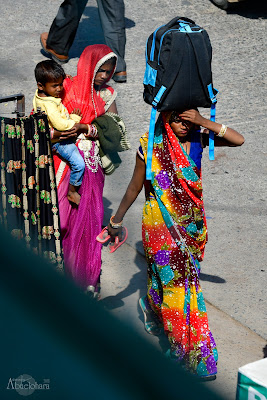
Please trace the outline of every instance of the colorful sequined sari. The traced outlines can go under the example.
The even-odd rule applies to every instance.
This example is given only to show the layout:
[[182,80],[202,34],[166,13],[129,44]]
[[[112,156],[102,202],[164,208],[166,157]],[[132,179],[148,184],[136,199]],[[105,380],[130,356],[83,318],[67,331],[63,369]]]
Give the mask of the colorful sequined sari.
[[[204,249],[207,238],[207,231],[203,204],[201,174],[194,162],[185,152],[173,132],[170,126],[166,121],[167,115],[163,113],[161,120],[157,123],[154,141],[152,163],[152,176],[151,185],[146,181],[146,201],[143,211],[142,236],[144,248],[148,265],[148,288],[147,295],[151,307],[163,324],[165,332],[171,345],[171,355],[184,362],[187,368],[200,376],[207,376],[216,374],[217,370],[216,364],[218,356],[215,342],[209,328],[205,304],[199,281],[200,266],[199,262],[203,259]],[[146,156],[148,137],[146,133],[140,140],[145,160]]]

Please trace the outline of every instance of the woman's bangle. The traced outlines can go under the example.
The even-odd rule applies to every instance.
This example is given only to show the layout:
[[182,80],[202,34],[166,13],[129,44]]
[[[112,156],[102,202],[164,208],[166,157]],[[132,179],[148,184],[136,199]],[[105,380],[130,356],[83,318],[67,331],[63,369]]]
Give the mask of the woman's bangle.
[[115,223],[113,222],[114,216],[115,215],[111,216],[110,221],[110,225],[113,229],[117,229],[121,227],[123,223],[123,219],[121,222]]
[[88,136],[93,137],[91,138],[96,138],[98,135],[97,129],[95,125],[91,124],[92,125],[88,124],[87,123],[88,133],[87,132]]
[[226,132],[228,127],[226,125],[222,124],[221,128],[217,136],[219,137],[223,137],[224,136]]
[[52,126],[50,129],[50,138],[53,139],[54,135],[54,129]]

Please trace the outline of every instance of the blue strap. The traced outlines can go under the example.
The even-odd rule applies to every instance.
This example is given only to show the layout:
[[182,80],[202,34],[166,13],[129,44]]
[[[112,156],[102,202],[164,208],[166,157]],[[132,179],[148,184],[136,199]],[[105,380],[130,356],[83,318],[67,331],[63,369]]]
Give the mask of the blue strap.
[[154,99],[152,103],[152,106],[156,108],[157,108],[157,106],[162,96],[166,89],[166,87],[162,85]]
[[152,103],[152,107],[150,119],[149,134],[148,140],[147,155],[146,176],[146,180],[151,180],[152,176],[151,172],[152,164],[152,157],[153,149],[154,137],[156,118],[157,106],[162,96],[166,89],[166,87],[162,85]]
[[151,180],[152,178],[152,170],[151,172],[152,166],[152,158],[153,150],[154,136],[156,117],[156,112],[157,112],[156,108],[152,107],[151,112],[150,120],[149,133],[148,139],[147,154],[146,174],[146,178],[147,180]]
[[212,84],[208,84],[210,85],[207,85],[208,90],[211,102],[214,103],[218,102],[217,101],[217,94],[220,92],[216,89],[212,87],[214,86]]
[[192,29],[191,28],[188,24],[183,22],[179,22],[180,28],[179,30],[182,32],[185,32],[192,33]]
[[[218,93],[218,90],[214,88],[213,88],[212,84],[210,84],[207,86],[211,102],[212,102],[211,106],[210,115],[210,120],[214,122],[215,122],[216,111],[216,107],[217,99],[216,97]],[[210,130],[209,133],[209,158],[210,160],[214,160],[215,159],[214,152],[214,132]]]
[[156,35],[158,30],[164,26],[165,25],[162,25],[156,29],[153,34],[153,38],[151,46],[150,56],[150,60],[153,61],[154,59],[154,55],[156,43]]
[[[209,133],[209,158],[210,160],[214,160],[215,159],[214,152],[214,132],[210,130]],[[210,116],[210,120],[214,122],[215,122],[216,108],[216,103],[212,103],[211,107]]]

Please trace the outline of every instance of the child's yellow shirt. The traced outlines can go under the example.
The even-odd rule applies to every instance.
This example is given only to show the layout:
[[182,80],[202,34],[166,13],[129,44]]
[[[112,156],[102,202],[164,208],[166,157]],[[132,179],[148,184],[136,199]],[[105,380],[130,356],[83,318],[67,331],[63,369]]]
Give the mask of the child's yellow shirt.
[[41,108],[41,111],[43,111],[47,114],[48,118],[49,125],[55,129],[61,131],[66,131],[72,128],[75,123],[80,123],[81,117],[75,114],[69,114],[66,108],[62,103],[61,98],[56,98],[51,96],[43,97],[38,96],[38,91],[37,89],[34,97],[33,102],[34,111],[36,112],[37,108]]

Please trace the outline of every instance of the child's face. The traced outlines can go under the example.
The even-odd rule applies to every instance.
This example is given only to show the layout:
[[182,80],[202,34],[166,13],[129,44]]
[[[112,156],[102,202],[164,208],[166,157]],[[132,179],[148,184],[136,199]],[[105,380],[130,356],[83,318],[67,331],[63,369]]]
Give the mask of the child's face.
[[94,84],[97,86],[102,86],[108,79],[114,67],[113,63],[108,61],[102,65],[101,66],[97,72],[95,77]]
[[64,78],[62,77],[54,81],[48,82],[47,81],[44,85],[40,83],[37,84],[39,90],[43,91],[46,95],[46,96],[50,96],[58,98],[60,95],[63,89],[63,84]]

